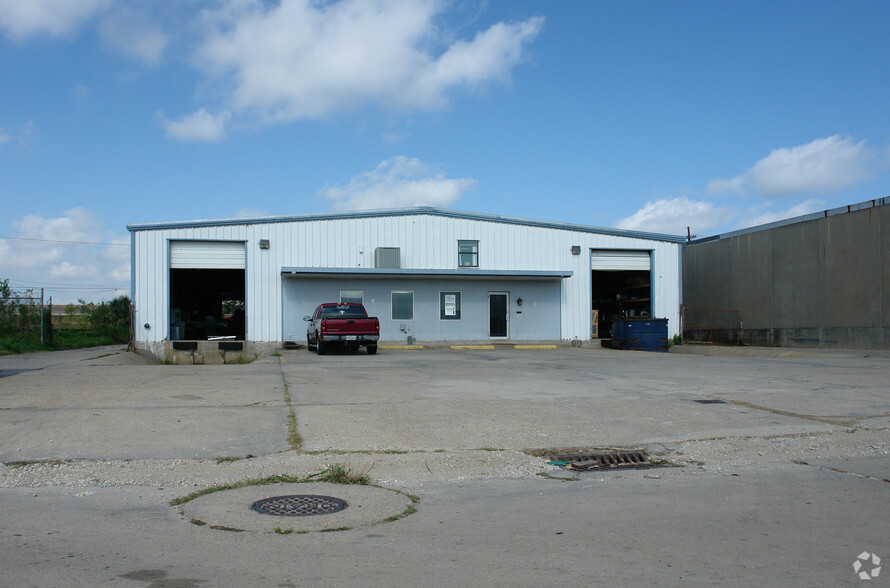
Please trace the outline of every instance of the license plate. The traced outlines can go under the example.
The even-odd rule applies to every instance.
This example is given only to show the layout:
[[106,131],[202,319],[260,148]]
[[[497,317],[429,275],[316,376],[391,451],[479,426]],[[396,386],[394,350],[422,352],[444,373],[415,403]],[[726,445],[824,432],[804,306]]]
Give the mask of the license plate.
[[353,336],[345,336],[345,340],[349,341],[353,341],[357,339],[357,336]]

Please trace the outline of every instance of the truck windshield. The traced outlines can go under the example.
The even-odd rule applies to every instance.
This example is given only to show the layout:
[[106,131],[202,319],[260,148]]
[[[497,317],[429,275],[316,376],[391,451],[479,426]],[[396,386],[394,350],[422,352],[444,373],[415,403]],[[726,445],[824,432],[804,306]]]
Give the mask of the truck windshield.
[[362,306],[351,304],[342,304],[344,305],[330,306],[323,307],[321,311],[321,317],[344,318],[366,318],[367,316]]

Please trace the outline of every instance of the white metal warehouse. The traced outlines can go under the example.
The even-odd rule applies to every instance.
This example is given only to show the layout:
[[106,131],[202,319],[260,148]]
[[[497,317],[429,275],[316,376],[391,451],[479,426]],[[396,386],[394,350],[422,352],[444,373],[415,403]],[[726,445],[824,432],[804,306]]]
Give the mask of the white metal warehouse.
[[131,235],[132,286],[136,346],[167,358],[172,349],[249,349],[252,354],[288,342],[306,342],[306,323],[301,320],[321,302],[359,301],[381,321],[380,343],[586,340],[608,337],[612,320],[618,317],[649,316],[668,319],[669,336],[678,333],[680,237],[420,207],[407,209],[239,219],[209,220],[127,225]]

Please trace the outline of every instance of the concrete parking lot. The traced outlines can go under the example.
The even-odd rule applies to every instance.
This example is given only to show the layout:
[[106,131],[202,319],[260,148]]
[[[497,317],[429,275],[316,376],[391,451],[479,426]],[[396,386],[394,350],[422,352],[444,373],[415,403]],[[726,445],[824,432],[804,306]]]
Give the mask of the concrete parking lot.
[[[855,351],[803,351],[762,349],[704,350],[685,346],[667,354],[561,347],[555,350],[381,350],[378,355],[338,353],[321,357],[305,350],[283,351],[248,365],[206,366],[157,365],[117,348],[0,358],[0,568],[0,585],[30,586],[81,585],[183,586],[422,585],[842,585],[862,582],[853,565],[861,553],[890,556],[886,507],[890,485],[890,364],[887,354]],[[302,523],[250,512],[251,501],[267,496],[338,491],[337,486],[295,483],[336,463],[369,476],[377,487],[341,487],[351,506],[330,523]],[[573,448],[639,448],[676,467],[584,473],[562,471],[537,455],[543,450]],[[215,492],[174,508],[170,501],[200,489],[281,475],[293,483]],[[861,559],[860,571],[877,567]]]

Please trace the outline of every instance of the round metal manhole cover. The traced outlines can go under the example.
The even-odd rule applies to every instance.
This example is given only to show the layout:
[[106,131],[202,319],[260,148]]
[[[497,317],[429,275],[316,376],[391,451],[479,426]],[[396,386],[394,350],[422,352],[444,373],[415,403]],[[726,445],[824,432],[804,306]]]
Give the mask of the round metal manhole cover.
[[263,499],[252,503],[251,508],[258,513],[279,516],[307,516],[327,514],[338,512],[348,507],[348,503],[341,499],[329,496],[313,495],[289,495]]

